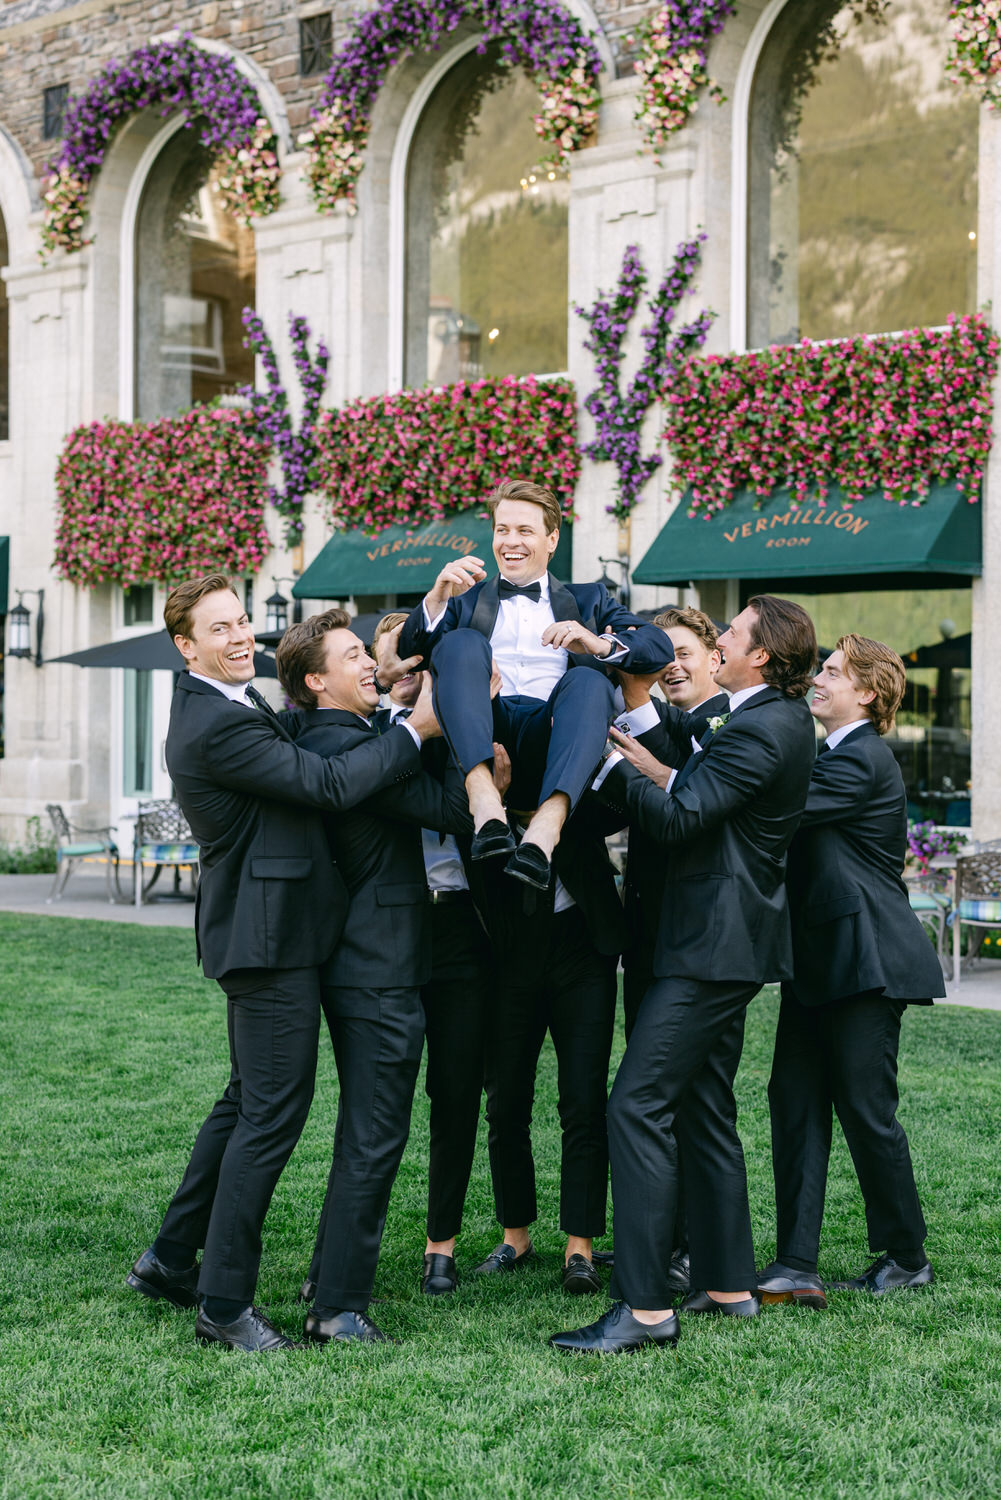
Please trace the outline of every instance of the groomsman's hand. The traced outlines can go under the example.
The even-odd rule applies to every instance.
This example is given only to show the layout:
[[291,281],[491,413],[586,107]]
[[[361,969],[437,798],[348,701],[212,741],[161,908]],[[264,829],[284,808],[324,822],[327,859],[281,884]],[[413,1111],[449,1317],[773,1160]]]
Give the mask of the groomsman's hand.
[[459,596],[486,577],[484,561],[472,555],[450,561],[440,572],[424,601],[427,612],[432,621],[443,611],[451,598]]
[[376,672],[380,685],[385,688],[391,687],[405,676],[419,668],[423,659],[419,655],[402,660],[397,652],[404,621],[400,625],[382,635],[378,643],[378,662]]
[[490,695],[491,699],[496,698],[502,690],[503,686],[501,672],[495,659],[491,660]]
[[624,758],[662,789],[667,790],[673,773],[672,768],[665,765],[635,740],[632,736],[624,734],[613,726],[608,729],[609,737]]
[[552,625],[548,626],[541,636],[542,643],[574,653],[590,654],[603,659],[619,649],[618,643],[608,635],[600,636],[585,628],[581,622],[571,621],[555,621]]
[[495,786],[502,799],[506,794],[510,786],[512,773],[511,762],[508,752],[501,743],[493,742],[493,778]]
[[432,681],[430,673],[426,673],[422,684],[421,691],[408,721],[409,726],[419,734],[422,742],[441,735],[441,730],[432,706]]
[[619,671],[617,675],[622,691],[626,711],[638,708],[650,700],[652,687],[658,684],[663,668],[661,672],[645,675],[632,674]]

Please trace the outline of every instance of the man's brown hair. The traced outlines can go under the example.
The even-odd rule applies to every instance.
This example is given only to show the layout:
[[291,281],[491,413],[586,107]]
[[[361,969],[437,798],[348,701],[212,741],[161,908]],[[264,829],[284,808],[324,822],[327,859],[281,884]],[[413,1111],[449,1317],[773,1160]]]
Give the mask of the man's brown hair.
[[654,618],[653,624],[663,630],[679,627],[687,628],[699,639],[709,654],[717,648],[718,631],[712,619],[702,611],[694,607],[686,607],[677,606],[665,609]]
[[383,616],[379,621],[374,632],[372,640],[372,654],[378,662],[376,647],[381,637],[405,622],[409,616],[404,612],[390,612]]
[[297,707],[308,710],[316,707],[316,695],[305,683],[305,677],[312,673],[321,674],[326,666],[326,637],[331,631],[350,628],[353,619],[344,609],[332,608],[288,628],[276,650],[276,664],[279,680],[289,698]]
[[189,580],[176,586],[167,597],[163,613],[164,622],[168,633],[172,640],[176,635],[191,640],[193,607],[204,597],[214,592],[231,591],[239,601],[240,595],[233,579],[222,573],[214,573]]
[[774,596],[763,595],[750,598],[747,606],[756,613],[756,620],[751,629],[751,644],[768,652],[768,660],[760,671],[765,682],[776,687],[790,698],[804,697],[811,687],[816,670],[818,653],[815,629],[811,618],[799,604]]
[[876,695],[870,704],[862,706],[881,736],[891,731],[906,689],[906,671],[901,657],[885,644],[853,633],[848,633],[839,639],[835,649],[842,651],[845,669],[854,685],[863,692],[872,691]]
[[547,536],[559,530],[562,522],[562,511],[554,494],[548,489],[528,481],[520,480],[509,480],[500,484],[485,504],[490,517],[494,518],[498,503],[503,500],[524,501],[537,505],[542,509]]

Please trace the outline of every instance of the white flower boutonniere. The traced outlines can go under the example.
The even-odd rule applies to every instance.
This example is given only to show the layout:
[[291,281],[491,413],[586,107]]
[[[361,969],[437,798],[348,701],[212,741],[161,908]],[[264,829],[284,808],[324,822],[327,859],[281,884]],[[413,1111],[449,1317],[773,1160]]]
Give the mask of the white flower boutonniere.
[[708,721],[708,727],[713,735],[728,722],[730,716],[728,712],[727,714],[718,715],[711,717]]

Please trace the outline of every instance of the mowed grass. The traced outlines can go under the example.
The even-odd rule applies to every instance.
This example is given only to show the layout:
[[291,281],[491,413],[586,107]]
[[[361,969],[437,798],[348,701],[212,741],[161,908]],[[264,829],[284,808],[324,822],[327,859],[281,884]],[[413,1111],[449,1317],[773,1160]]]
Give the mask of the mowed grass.
[[[455,1299],[423,1300],[417,1288],[424,1238],[427,1102],[419,1089],[411,1140],[390,1207],[374,1312],[398,1347],[323,1349],[253,1359],[195,1346],[192,1315],[141,1299],[123,1285],[131,1260],[152,1238],[201,1120],[226,1078],[224,1004],[217,987],[197,974],[190,933],[0,914],[2,1025],[0,1173],[0,1495],[17,1497],[442,1496],[976,1497],[1001,1494],[1001,1317],[998,1156],[1001,1149],[1001,1015],[942,1007],[906,1015],[901,1063],[903,1102],[938,1280],[934,1290],[876,1301],[842,1292],[825,1315],[775,1307],[751,1325],[689,1320],[676,1351],[599,1360],[561,1358],[546,1347],[548,1334],[597,1316],[605,1299],[569,1299],[559,1291],[558,1168],[554,1057],[547,1045],[540,1070],[535,1129],[542,1215],[534,1231],[542,1267],[497,1281],[465,1278]],[[323,1047],[315,1108],[268,1217],[259,1298],[282,1328],[297,1331],[303,1312],[293,1301],[307,1262],[329,1160],[338,1090],[328,1043]],[[766,1087],[776,1010],[773,993],[752,1006],[738,1090],[760,1261],[774,1252]],[[826,1275],[856,1272],[869,1260],[858,1192],[841,1138],[837,1139],[821,1268]],[[460,1271],[473,1265],[497,1240],[482,1132],[459,1254]]]

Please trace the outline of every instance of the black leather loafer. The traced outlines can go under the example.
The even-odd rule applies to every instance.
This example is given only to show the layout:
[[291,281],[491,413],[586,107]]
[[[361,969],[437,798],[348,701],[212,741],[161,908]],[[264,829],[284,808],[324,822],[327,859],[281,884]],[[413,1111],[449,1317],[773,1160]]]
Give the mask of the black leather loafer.
[[182,1270],[170,1268],[160,1261],[150,1247],[139,1257],[126,1277],[126,1285],[152,1300],[165,1299],[175,1307],[184,1309],[196,1306],[198,1302],[197,1283],[199,1268],[197,1262]]
[[676,1344],[680,1332],[678,1316],[673,1312],[659,1324],[647,1325],[639,1322],[624,1302],[615,1302],[605,1314],[594,1323],[581,1328],[552,1336],[549,1341],[550,1346],[563,1352],[604,1354],[629,1352],[647,1345],[658,1347]]
[[471,860],[476,861],[514,853],[517,847],[515,840],[507,823],[494,818],[485,823],[478,832],[473,835],[470,854]]
[[551,862],[538,846],[528,843],[522,842],[508,860],[504,868],[505,873],[533,887],[544,891],[548,889],[551,879]]
[[894,1290],[917,1289],[932,1284],[934,1280],[933,1267],[927,1262],[918,1271],[910,1271],[901,1266],[888,1255],[883,1255],[857,1277],[843,1281],[832,1281],[825,1283],[827,1290],[863,1290],[875,1295],[880,1295]]
[[304,1328],[305,1336],[309,1341],[322,1345],[332,1342],[394,1342],[364,1313],[353,1310],[343,1310],[328,1316],[318,1316],[314,1311],[307,1315]]
[[576,1253],[570,1256],[563,1269],[562,1276],[562,1288],[565,1292],[575,1295],[593,1294],[600,1290],[601,1282],[593,1263],[582,1254]]
[[823,1283],[818,1274],[799,1271],[775,1260],[758,1273],[758,1296],[764,1305],[789,1303],[820,1310],[828,1308]]
[[688,1251],[675,1251],[671,1259],[667,1279],[672,1294],[676,1297],[685,1297],[691,1290],[690,1261]]
[[202,1344],[219,1344],[247,1353],[301,1348],[301,1345],[280,1333],[268,1319],[254,1306],[248,1308],[234,1322],[224,1325],[214,1323],[199,1308],[195,1331],[197,1341]]
[[423,1273],[421,1283],[421,1292],[429,1296],[440,1296],[452,1293],[457,1289],[458,1283],[456,1265],[454,1257],[440,1253],[425,1253],[423,1260]]
[[681,1312],[688,1314],[703,1314],[747,1318],[759,1316],[760,1304],[756,1295],[737,1302],[721,1303],[711,1298],[706,1291],[692,1293],[682,1305]]
[[500,1243],[485,1260],[474,1268],[474,1274],[494,1274],[521,1269],[530,1264],[538,1261],[538,1256],[531,1243],[520,1256],[510,1244]]

